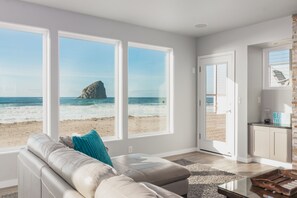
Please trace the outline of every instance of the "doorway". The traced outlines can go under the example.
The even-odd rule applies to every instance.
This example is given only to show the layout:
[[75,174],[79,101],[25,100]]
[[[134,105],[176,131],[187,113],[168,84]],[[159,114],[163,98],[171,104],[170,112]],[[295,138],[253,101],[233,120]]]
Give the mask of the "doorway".
[[221,154],[230,156],[234,156],[234,132],[235,118],[234,114],[235,106],[234,100],[235,94],[234,71],[234,52],[230,52],[226,53],[198,57],[199,68],[198,79],[200,79],[198,88],[199,97],[198,124],[199,149]]

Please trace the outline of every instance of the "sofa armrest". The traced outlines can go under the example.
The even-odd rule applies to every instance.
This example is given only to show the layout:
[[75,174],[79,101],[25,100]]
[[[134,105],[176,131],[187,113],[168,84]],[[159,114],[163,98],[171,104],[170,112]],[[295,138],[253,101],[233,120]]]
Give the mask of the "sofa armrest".
[[163,198],[167,197],[174,198],[181,198],[180,196],[166,190],[160,187],[158,187],[152,184],[146,183],[138,183],[133,180],[133,179],[128,177],[124,175],[119,175],[121,176],[115,176],[107,179],[101,182],[97,189],[96,188],[95,198],[102,198],[100,197],[109,198],[128,198],[126,197],[133,198]]
[[144,182],[145,183],[141,183],[146,186],[150,189],[154,191],[159,195],[162,197],[178,198],[182,198],[182,197],[174,193],[163,188],[157,186],[150,183]]

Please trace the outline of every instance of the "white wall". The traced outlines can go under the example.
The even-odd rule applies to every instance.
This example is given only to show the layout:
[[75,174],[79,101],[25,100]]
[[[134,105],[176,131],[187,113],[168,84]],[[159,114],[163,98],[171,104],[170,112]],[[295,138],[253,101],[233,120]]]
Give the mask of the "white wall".
[[263,121],[266,117],[265,109],[270,109],[270,118],[272,122],[272,113],[275,112],[279,112],[291,114],[292,112],[292,90],[290,89],[285,89],[283,90],[263,90],[262,93],[262,102],[263,100],[261,107],[261,117]]
[[[263,51],[261,48],[253,46],[248,46],[248,108],[247,106],[248,112],[248,122],[260,122],[261,120],[261,96],[263,84],[262,80],[263,78],[262,72],[263,70],[263,65],[262,67],[263,61],[263,57],[262,53]],[[259,103],[258,98],[260,98],[260,102]]]
[[[0,21],[39,27],[45,28],[50,30],[51,49],[51,67],[50,72],[54,73],[58,73],[58,47],[57,43],[58,39],[57,34],[58,30],[84,34],[116,39],[123,41],[124,68],[127,68],[127,62],[126,58],[127,52],[127,42],[131,41],[174,48],[174,58],[175,62],[174,71],[174,134],[163,135],[159,136],[133,139],[127,139],[127,125],[124,126],[123,140],[111,142],[107,143],[112,156],[127,154],[129,144],[134,147],[134,151],[151,154],[165,153],[174,151],[187,149],[196,147],[196,115],[195,111],[196,107],[196,85],[195,74],[192,73],[192,68],[196,66],[196,40],[193,38],[166,32],[151,29],[119,22],[79,14],[35,5],[13,0],[0,0]],[[16,154],[0,154],[0,181],[12,180],[16,178]],[[50,131],[55,139],[57,138],[58,120],[57,114],[58,94],[58,76],[54,76],[51,80],[51,95],[52,105],[50,119]],[[128,87],[124,83],[122,87]]]
[[[269,117],[272,122],[272,112],[292,113],[292,90],[287,88],[283,89],[270,89],[272,90],[263,89],[263,49],[269,48],[269,45],[265,44],[258,45],[248,46],[248,122],[263,122],[267,116],[265,110],[266,109],[270,109],[270,113]],[[260,98],[261,103],[258,102],[258,98]]]
[[248,119],[248,70],[247,66],[248,62],[248,45],[282,40],[283,39],[292,38],[292,21],[290,16],[281,18],[257,24],[233,30],[202,37],[197,40],[197,55],[199,56],[235,50],[236,52],[236,57],[235,64],[236,72],[235,76],[236,82],[236,99],[237,103],[235,104],[236,108],[236,121],[235,125],[236,129],[236,145],[237,159],[245,161],[248,156],[248,137],[247,133],[248,129],[247,125]]

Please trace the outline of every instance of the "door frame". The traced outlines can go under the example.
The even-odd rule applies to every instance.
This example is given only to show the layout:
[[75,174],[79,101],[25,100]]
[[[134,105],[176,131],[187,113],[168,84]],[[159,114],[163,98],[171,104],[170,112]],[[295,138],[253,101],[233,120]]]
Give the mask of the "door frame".
[[[237,131],[236,127],[237,125],[237,121],[236,117],[237,113],[237,107],[236,103],[237,99],[236,86],[236,80],[235,75],[236,77],[235,56],[235,51],[228,51],[226,52],[220,53],[216,53],[208,55],[198,56],[197,59],[198,62],[197,67],[197,120],[197,150],[201,151],[201,146],[200,141],[202,130],[202,114],[204,106],[202,104],[202,97],[204,97],[202,91],[202,85],[205,85],[205,83],[202,83],[202,72],[200,62],[201,64],[201,59],[212,58],[218,58],[222,56],[230,56],[232,61],[231,62],[231,67],[233,67],[233,80],[234,78],[233,87],[233,97],[234,95],[233,101],[234,103],[232,107],[234,114],[233,112],[234,119],[233,117],[234,122],[233,125],[234,133],[230,135],[229,150],[230,148],[230,157],[229,155],[227,156],[235,159],[236,157],[236,153],[235,151]],[[205,151],[207,152],[211,152],[212,154],[212,151]]]

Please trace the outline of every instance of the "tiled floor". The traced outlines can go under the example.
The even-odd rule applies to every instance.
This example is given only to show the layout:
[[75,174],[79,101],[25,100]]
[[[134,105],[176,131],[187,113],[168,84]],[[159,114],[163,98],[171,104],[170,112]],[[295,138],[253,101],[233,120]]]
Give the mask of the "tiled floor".
[[235,174],[249,177],[270,170],[275,169],[275,167],[267,165],[265,165],[257,163],[248,163],[248,164],[231,160],[224,157],[205,153],[197,152],[194,152],[190,153],[179,155],[174,156],[166,157],[166,159],[173,161],[173,160],[184,159],[197,163],[199,163],[205,165],[221,170],[234,173]]
[[[234,161],[227,159],[226,158],[222,156],[218,156],[210,154],[198,152],[191,152],[193,153],[189,153],[185,154],[166,157],[166,159],[173,161],[173,160],[184,159],[197,163],[213,167],[214,168],[225,171],[234,173],[235,174],[243,176],[247,176],[249,177],[259,173],[274,169],[275,169],[275,167],[267,165],[265,165],[257,163],[250,163],[248,164]],[[6,194],[10,192],[15,192],[17,189],[17,187],[10,187],[12,188],[0,189],[0,195]]]

